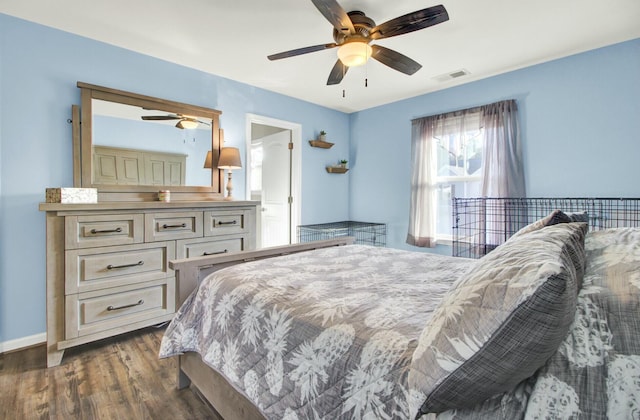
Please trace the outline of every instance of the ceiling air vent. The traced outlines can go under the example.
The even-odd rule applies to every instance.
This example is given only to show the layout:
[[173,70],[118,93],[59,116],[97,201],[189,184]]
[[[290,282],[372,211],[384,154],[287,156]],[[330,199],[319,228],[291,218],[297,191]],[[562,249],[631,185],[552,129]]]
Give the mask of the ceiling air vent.
[[471,74],[468,70],[464,69],[460,69],[460,70],[453,71],[445,74],[434,77],[434,79],[440,82],[445,82],[451,80]]

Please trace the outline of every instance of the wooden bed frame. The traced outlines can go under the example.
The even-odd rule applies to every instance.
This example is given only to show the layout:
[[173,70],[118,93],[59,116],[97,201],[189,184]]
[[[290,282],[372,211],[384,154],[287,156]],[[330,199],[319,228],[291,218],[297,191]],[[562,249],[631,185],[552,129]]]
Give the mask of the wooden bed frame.
[[[204,363],[198,354],[189,352],[179,356],[178,362],[177,385],[180,390],[192,384],[197,390],[225,420],[250,420],[265,419],[261,412],[245,397],[226,381],[224,377]],[[176,271],[177,288],[176,292],[177,298],[176,307],[179,307],[206,276],[220,269],[245,262],[318,249],[353,244],[356,238],[351,237],[342,237],[342,238],[261,249],[253,251],[236,252],[222,255],[199,257],[170,261],[169,266]]]

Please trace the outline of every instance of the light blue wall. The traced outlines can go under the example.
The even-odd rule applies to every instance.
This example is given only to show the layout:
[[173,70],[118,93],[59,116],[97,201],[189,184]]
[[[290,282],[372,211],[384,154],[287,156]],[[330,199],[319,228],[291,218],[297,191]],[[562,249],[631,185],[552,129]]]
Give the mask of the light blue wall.
[[405,244],[408,225],[410,188],[411,119],[513,98],[518,102],[521,122],[527,195],[533,197],[640,197],[638,182],[640,175],[640,39],[584,53],[475,82],[352,114],[350,122],[350,165],[350,219],[383,222],[388,224],[387,244],[392,247],[421,250]]
[[[0,343],[45,332],[45,215],[38,211],[38,203],[44,201],[45,187],[72,186],[72,155],[71,126],[66,121],[71,115],[70,106],[81,101],[76,82],[80,81],[222,110],[221,123],[228,145],[239,147],[244,155],[246,114],[251,113],[301,124],[303,138],[302,223],[318,223],[346,219],[348,215],[348,174],[341,176],[327,174],[324,167],[348,155],[349,118],[346,114],[98,42],[0,14],[0,308]],[[314,138],[321,129],[331,132],[336,145],[329,151],[310,148],[305,140]],[[234,196],[243,197],[245,180],[243,171],[234,171]]]

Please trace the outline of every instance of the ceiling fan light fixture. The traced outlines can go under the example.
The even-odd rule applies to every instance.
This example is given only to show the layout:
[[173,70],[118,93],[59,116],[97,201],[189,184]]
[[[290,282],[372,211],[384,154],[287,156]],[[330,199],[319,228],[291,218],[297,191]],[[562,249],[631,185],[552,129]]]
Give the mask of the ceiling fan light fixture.
[[372,47],[366,42],[355,41],[346,43],[339,47],[337,53],[338,57],[343,64],[348,67],[353,67],[363,65],[365,64],[372,53]]
[[198,127],[198,122],[193,120],[187,119],[181,119],[176,125],[176,127],[183,129],[194,129]]

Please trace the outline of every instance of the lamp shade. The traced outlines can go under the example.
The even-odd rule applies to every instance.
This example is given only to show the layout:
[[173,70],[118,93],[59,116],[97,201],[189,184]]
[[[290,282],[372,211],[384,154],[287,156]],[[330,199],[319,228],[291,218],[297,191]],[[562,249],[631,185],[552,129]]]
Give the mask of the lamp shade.
[[207,152],[206,158],[204,164],[204,168],[207,169],[211,169],[212,167],[212,152],[211,150]]
[[372,47],[365,42],[357,41],[352,41],[344,44],[340,46],[337,52],[338,57],[345,66],[350,67],[364,65],[372,53]]
[[240,156],[239,149],[234,147],[223,147],[221,150],[219,159],[218,164],[218,169],[238,169],[242,168]]

